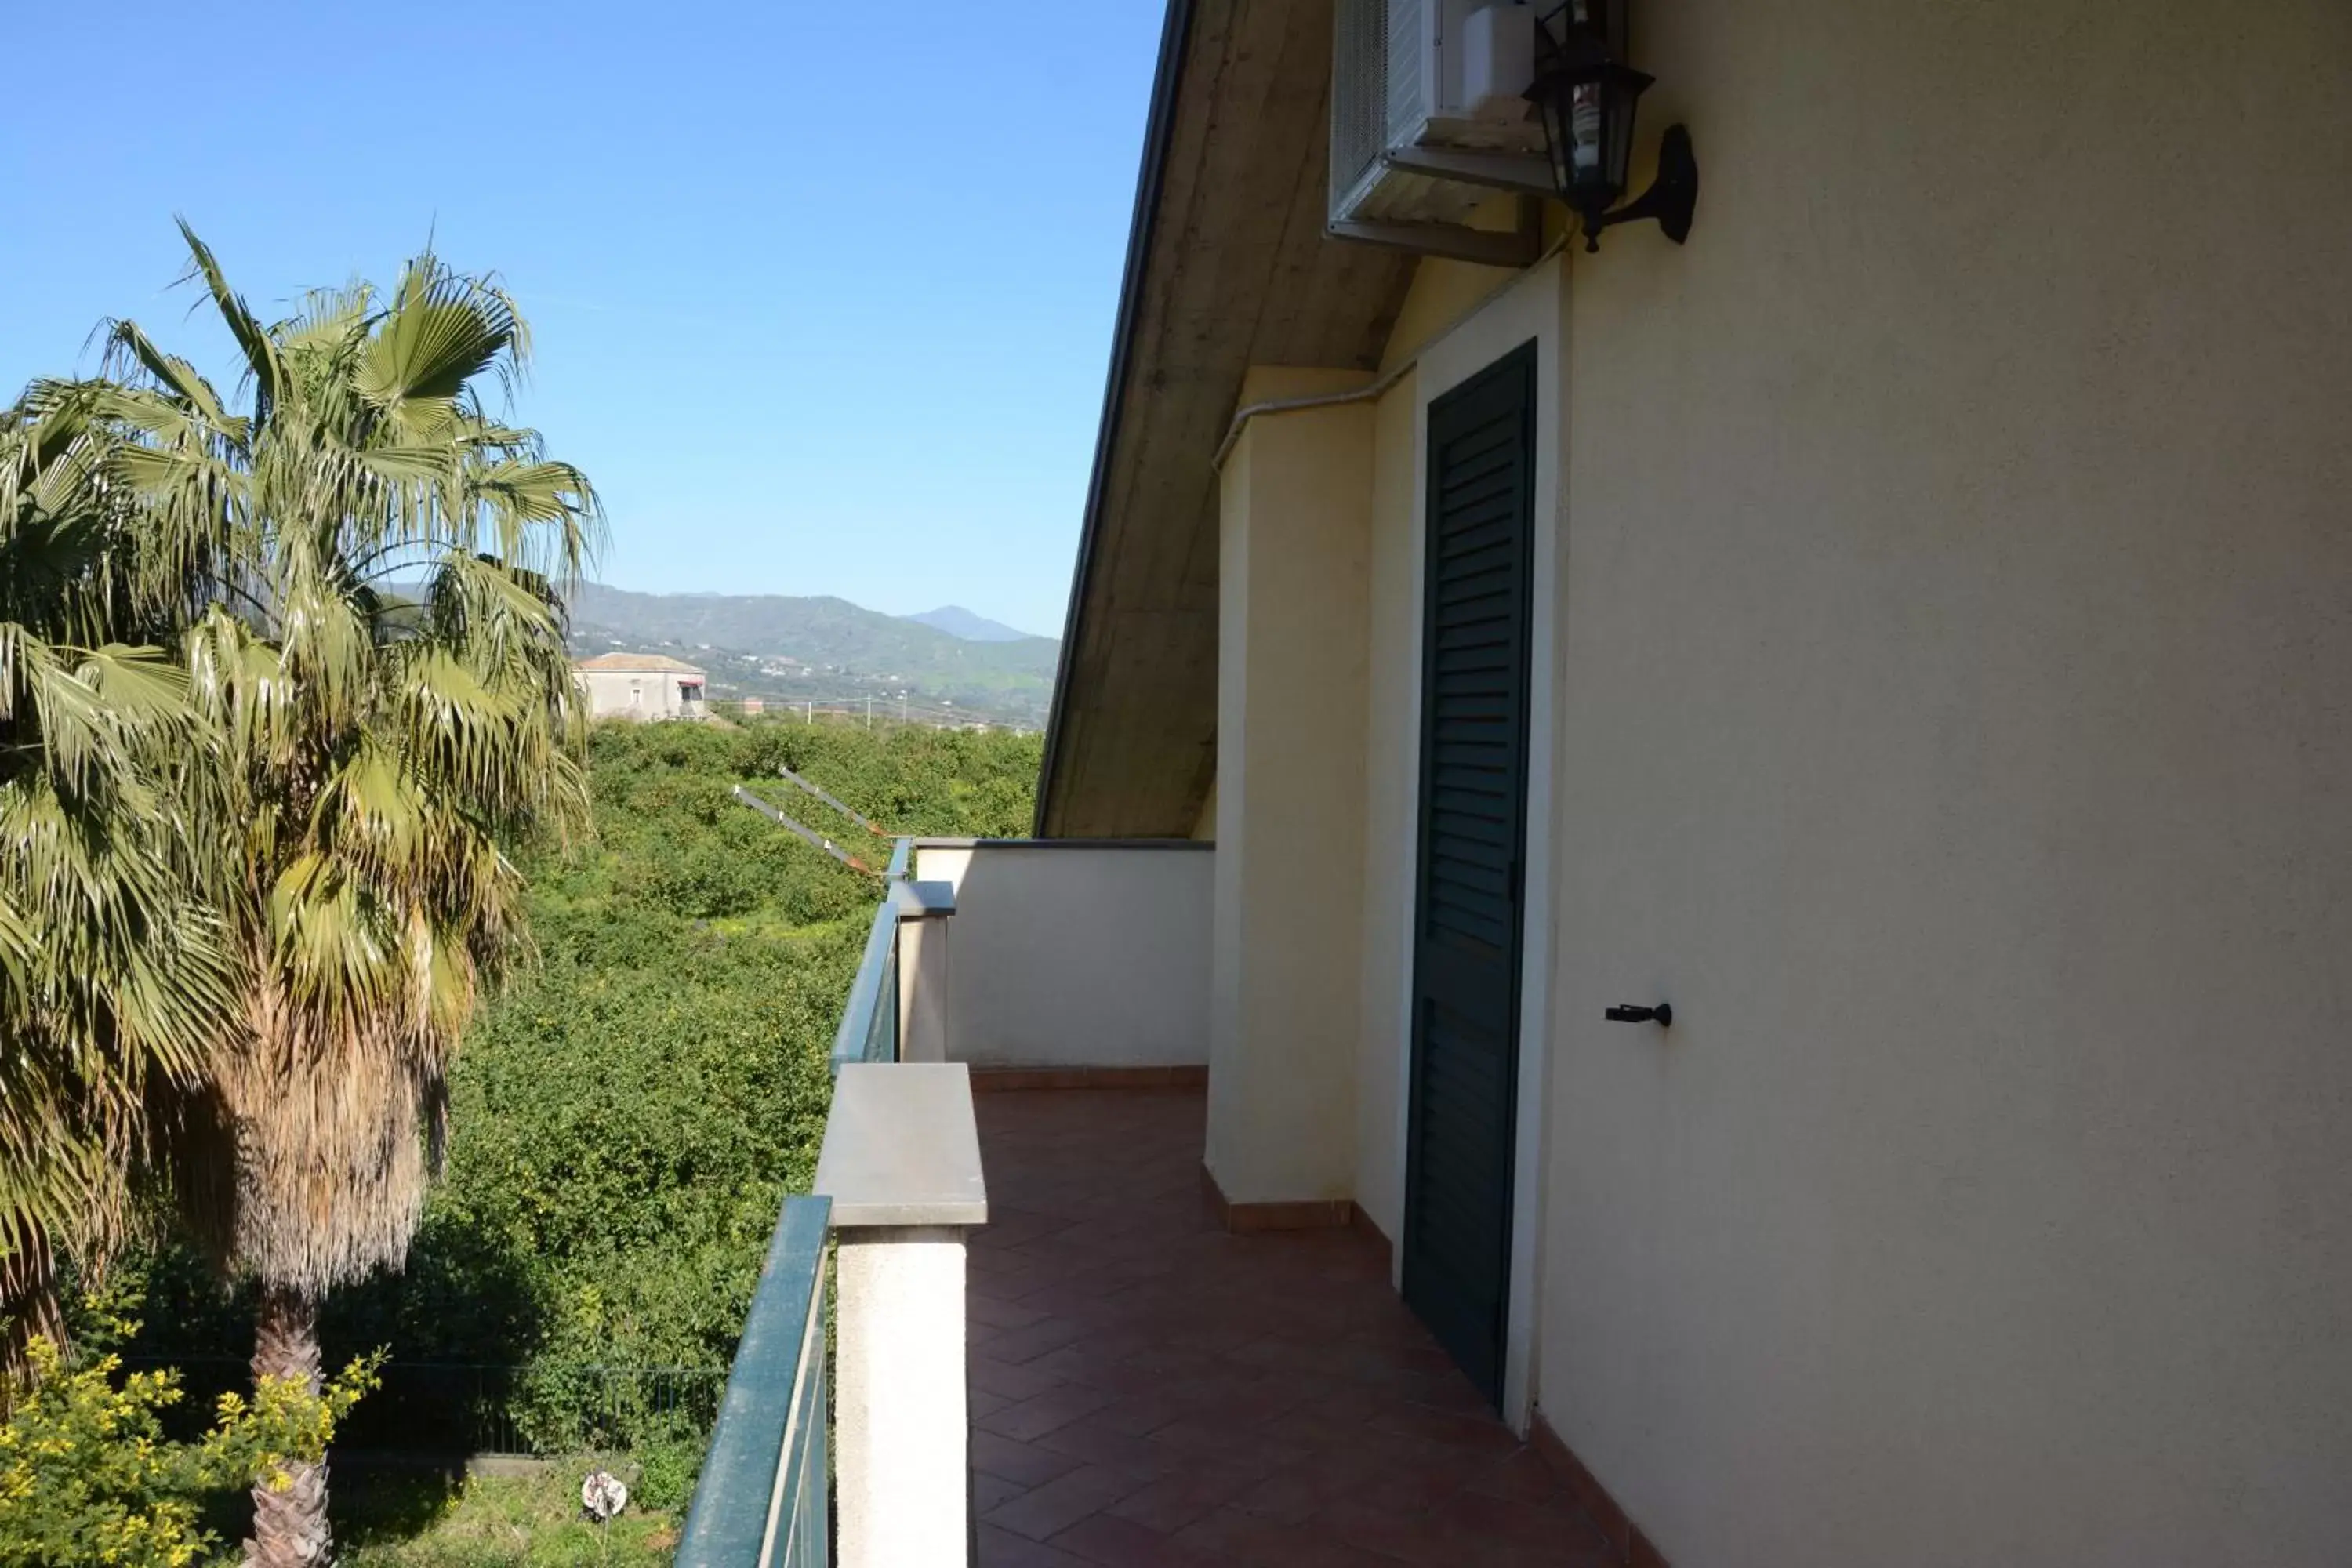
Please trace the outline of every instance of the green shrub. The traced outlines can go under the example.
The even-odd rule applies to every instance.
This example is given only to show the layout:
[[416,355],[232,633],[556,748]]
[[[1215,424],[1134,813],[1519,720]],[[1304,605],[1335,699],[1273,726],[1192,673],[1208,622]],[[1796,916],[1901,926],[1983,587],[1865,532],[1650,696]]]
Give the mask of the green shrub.
[[632,1500],[646,1508],[682,1511],[690,1503],[707,1436],[698,1435],[688,1440],[667,1439],[642,1446],[635,1452],[641,1472]]
[[294,1379],[264,1379],[250,1401],[233,1394],[221,1396],[212,1427],[194,1443],[168,1440],[162,1414],[183,1397],[176,1372],[122,1372],[120,1359],[110,1353],[74,1365],[47,1339],[35,1338],[28,1350],[29,1372],[8,1388],[8,1417],[0,1426],[0,1568],[62,1568],[66,1564],[107,1563],[131,1568],[184,1568],[218,1542],[199,1522],[204,1495],[226,1489],[291,1484],[287,1466],[318,1462],[341,1419],[375,1381],[373,1361],[355,1363],[317,1395]]

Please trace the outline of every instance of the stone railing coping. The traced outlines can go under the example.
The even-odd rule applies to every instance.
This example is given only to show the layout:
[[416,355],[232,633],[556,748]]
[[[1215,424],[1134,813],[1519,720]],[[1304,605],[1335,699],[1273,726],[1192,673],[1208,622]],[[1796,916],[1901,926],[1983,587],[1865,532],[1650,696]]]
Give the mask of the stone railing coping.
[[975,1226],[987,1223],[987,1205],[968,1067],[961,1063],[850,1063],[844,1065],[837,1078],[814,1184],[814,1192],[832,1200],[832,1225],[837,1228]]
[[901,921],[950,916],[956,912],[956,889],[953,883],[942,880],[921,881],[903,880],[892,884],[891,897]]

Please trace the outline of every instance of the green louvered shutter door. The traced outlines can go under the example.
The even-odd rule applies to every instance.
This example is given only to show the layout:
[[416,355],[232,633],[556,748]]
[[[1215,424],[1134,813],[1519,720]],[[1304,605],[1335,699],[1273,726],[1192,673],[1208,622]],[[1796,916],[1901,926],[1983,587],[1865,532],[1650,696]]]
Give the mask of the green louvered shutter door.
[[1422,754],[1403,1289],[1407,1300],[1476,1385],[1500,1403],[1510,1232],[1528,746],[1536,356],[1530,342],[1430,405]]

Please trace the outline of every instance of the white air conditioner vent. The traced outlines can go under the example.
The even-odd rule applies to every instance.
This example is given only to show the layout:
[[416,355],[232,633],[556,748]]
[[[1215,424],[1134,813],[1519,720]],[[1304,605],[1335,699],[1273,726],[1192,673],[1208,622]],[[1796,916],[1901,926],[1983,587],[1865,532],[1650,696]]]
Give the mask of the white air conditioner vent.
[[1535,7],[1505,0],[1336,0],[1328,216],[1334,235],[1396,240],[1384,230],[1395,225],[1462,226],[1500,189],[1537,192],[1549,188],[1541,126],[1519,97],[1533,77]]

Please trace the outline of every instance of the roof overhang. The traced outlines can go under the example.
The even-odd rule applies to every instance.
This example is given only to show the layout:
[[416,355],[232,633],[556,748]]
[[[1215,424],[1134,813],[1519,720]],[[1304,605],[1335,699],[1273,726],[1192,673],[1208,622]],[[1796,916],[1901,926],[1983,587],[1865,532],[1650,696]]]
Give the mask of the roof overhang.
[[1331,0],[1170,0],[1152,98],[1102,413],[1039,784],[1036,833],[1042,837],[1180,837],[1192,833],[1212,785],[1215,768],[1218,588],[1217,482],[1213,462],[1251,365],[1374,369],[1412,278],[1410,257],[1327,237],[1328,100],[1332,48]]

